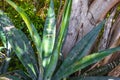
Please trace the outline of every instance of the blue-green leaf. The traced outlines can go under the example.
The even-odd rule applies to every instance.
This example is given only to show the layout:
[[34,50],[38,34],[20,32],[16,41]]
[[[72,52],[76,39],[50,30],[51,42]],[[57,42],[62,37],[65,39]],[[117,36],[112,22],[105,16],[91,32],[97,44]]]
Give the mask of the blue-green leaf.
[[67,0],[66,3],[63,14],[62,19],[62,21],[60,27],[60,31],[57,36],[55,42],[54,49],[53,50],[53,54],[52,54],[50,63],[47,67],[46,71],[45,72],[45,76],[44,80],[51,79],[51,77],[53,74],[54,70],[55,70],[58,59],[58,55],[59,56],[62,45],[65,35],[69,22],[70,15],[71,11],[72,0]]
[[107,76],[93,76],[91,77],[77,77],[71,78],[68,80],[120,80],[120,78]]
[[2,30],[1,28],[0,31],[5,31],[5,32],[7,35],[7,37],[6,37],[9,43],[10,46],[11,44],[12,48],[16,54],[19,59],[27,70],[33,80],[36,80],[37,79],[38,71],[37,63],[34,52],[30,44],[30,42],[27,38],[23,32],[15,28],[10,21],[8,17],[7,19],[6,15],[5,17],[4,14],[0,14],[0,29],[2,26]]
[[19,78],[12,75],[8,75],[4,76],[0,76],[0,80],[22,80],[20,79]]
[[[79,41],[73,48],[70,52],[67,57],[64,61],[60,68],[55,75],[55,78],[57,80],[56,78],[60,78],[61,79],[64,75],[65,77],[69,75],[68,74],[70,74],[74,72],[75,71],[72,72],[65,75],[64,72],[67,72],[65,71],[69,69],[66,69],[71,66],[80,59],[87,54],[95,41],[99,33],[102,28],[104,23],[106,22],[104,21],[102,21],[99,25],[92,30]],[[61,72],[62,70],[62,74]]]
[[[30,78],[30,76],[28,74],[21,70],[13,70],[15,71],[11,71],[1,75],[2,76],[7,76],[5,77],[12,76],[22,78],[22,80],[32,80],[32,78]],[[14,75],[13,76],[13,74],[14,74]]]
[[63,70],[65,71],[63,72],[61,73],[65,75],[62,76],[66,76],[71,74],[75,72],[84,68],[89,65],[101,60],[107,56],[113,53],[113,52],[120,51],[120,47],[116,47],[116,48],[109,49],[96,53],[86,56],[80,59],[70,66],[66,68],[68,69]]
[[0,51],[2,51],[2,50],[7,48],[3,47],[0,47]]
[[13,2],[10,0],[4,0],[11,5],[21,16],[25,22],[29,31],[33,41],[34,42],[38,52],[38,60],[39,68],[40,72],[39,70],[41,77],[43,76],[43,72],[42,61],[42,54],[41,43],[41,39],[36,29],[33,24],[30,20],[29,18],[24,11]]
[[50,3],[50,7],[49,7],[47,16],[44,28],[43,36],[43,40],[42,45],[43,49],[42,47],[44,53],[43,56],[43,66],[47,66],[48,63],[49,65],[50,58],[53,50],[55,39],[56,29],[55,14],[54,9],[54,5],[53,0],[51,0]]
[[[6,18],[2,18],[6,16],[2,14],[4,13],[0,10],[0,38],[2,42],[4,47],[1,49],[5,48],[3,49],[7,52],[3,55],[4,54],[0,53],[4,56],[0,56],[4,58],[1,64],[0,69],[0,74],[7,72],[8,66],[9,68],[9,63],[11,59],[11,46],[10,46],[8,41],[7,40],[7,36],[6,32],[2,29],[2,26],[5,26],[11,23],[9,21],[8,22]],[[2,23],[3,19],[5,24],[2,24]],[[1,19],[2,19],[2,20],[1,21]]]

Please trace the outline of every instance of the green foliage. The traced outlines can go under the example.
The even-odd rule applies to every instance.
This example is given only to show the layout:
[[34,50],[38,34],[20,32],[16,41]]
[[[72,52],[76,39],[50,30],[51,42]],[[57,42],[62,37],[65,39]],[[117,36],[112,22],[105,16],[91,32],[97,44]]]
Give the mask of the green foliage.
[[[78,68],[75,66],[77,66],[77,63],[78,65],[82,57],[84,57],[88,52],[92,46],[92,45],[97,37],[98,33],[99,33],[103,26],[104,22],[100,23],[102,24],[99,24],[97,28],[95,28],[85,36],[81,39],[82,40],[78,42],[70,52],[67,57],[64,61],[60,68],[56,74],[55,77],[59,77],[64,76],[66,77],[67,75],[67,71],[69,74],[76,70],[77,69],[77,70],[79,70],[80,66]],[[74,67],[76,67],[77,68],[74,69],[72,69],[74,70],[70,69]],[[60,74],[62,70],[62,72],[61,76]],[[81,66],[83,66],[82,64]]]
[[71,78],[68,80],[119,80],[120,78],[113,77],[107,76],[94,76],[92,77],[75,77],[77,78],[73,77],[75,78]]
[[[29,16],[35,27],[38,31],[41,36],[42,34],[42,33],[44,22],[45,20],[38,16],[35,11],[36,11],[36,9],[31,0],[23,0],[25,1],[21,0],[17,0],[15,1],[17,5],[19,5],[22,9],[23,7],[23,11]],[[23,31],[28,35],[29,33],[27,27],[26,29],[26,24],[25,23],[16,11],[15,10],[14,11],[12,7],[6,4],[5,6],[6,6],[5,10],[4,10],[10,18],[13,23],[15,26]],[[11,12],[12,10],[12,14]]]
[[[13,70],[14,73],[18,73],[20,77],[21,77],[28,80],[28,79],[37,80],[60,80],[64,78],[69,78],[69,75],[73,74],[75,72],[84,68],[89,65],[94,63],[102,59],[112,53],[116,51],[120,51],[120,47],[112,48],[113,49],[108,49],[98,52],[86,56],[86,55],[89,51],[97,37],[99,33],[103,27],[105,21],[102,21],[99,25],[94,28],[77,43],[69,53],[67,57],[62,63],[60,66],[60,68],[56,68],[63,43],[67,30],[68,27],[71,10],[72,0],[66,0],[66,1],[62,17],[61,25],[60,26],[60,30],[58,34],[56,35],[56,26],[55,18],[54,5],[53,0],[50,0],[50,4],[44,28],[43,35],[43,36],[42,40],[38,33],[36,28],[31,20],[22,8],[18,7],[15,3],[10,0],[4,0],[13,7],[20,15],[24,21],[29,31],[31,38],[35,45],[35,47],[37,50],[37,55],[33,50],[33,45],[32,47],[29,40],[26,36],[20,29],[15,28],[11,21],[10,21],[8,17],[4,16],[6,15],[2,13],[4,12],[0,12],[0,37],[5,37],[5,38],[7,41],[2,40],[2,42],[6,45],[8,42],[13,51],[8,54],[11,55],[11,56],[7,56],[6,60],[8,60],[10,57],[9,62],[11,58],[12,54],[10,53],[14,52],[27,71],[27,73],[23,72],[24,71],[19,70],[19,72],[14,72]],[[9,75],[10,78],[17,80],[19,80],[19,78],[14,75]],[[7,65],[2,65],[4,71],[4,67],[8,68],[5,66]],[[4,73],[8,72],[6,70],[8,69],[5,69]],[[6,74],[4,74],[4,76],[9,76]],[[9,48],[7,47],[6,47],[7,49]],[[7,66],[9,65],[8,63]],[[73,80],[75,79],[74,77]],[[47,56],[47,60],[46,58]]]
[[[16,70],[14,71],[5,73],[5,74],[0,75],[0,80],[12,79],[13,80],[30,80],[32,79],[28,76],[29,75],[21,70]],[[8,76],[8,74],[9,74],[9,75]],[[19,77],[19,78],[18,79],[18,77]]]
[[56,23],[55,17],[54,8],[53,0],[51,0],[50,5],[48,12],[48,13],[45,24],[43,33],[43,37],[42,41],[43,39],[42,45],[43,53],[44,51],[43,58],[44,58],[43,62],[43,66],[47,66],[47,64],[49,64],[51,54],[52,54],[53,49],[55,40],[56,29],[55,25],[56,26],[55,22]]
[[[11,27],[13,26],[12,23],[8,22],[8,21],[7,17],[4,16],[3,18],[1,15],[1,20],[4,22],[0,23],[3,25],[1,31],[5,31],[7,35],[7,39],[9,43],[14,50],[14,51],[18,57],[19,59],[25,67],[30,74],[31,74],[31,78],[33,78],[33,80],[35,80],[37,75],[37,69],[36,64],[37,64],[35,60],[36,60],[35,57],[35,55],[33,51],[31,46],[30,45],[28,40],[24,34],[19,29],[18,31],[15,27]],[[5,20],[7,21],[4,21]],[[2,30],[3,29],[5,30]],[[10,30],[7,30],[8,29]]]
[[72,1],[73,0],[67,0],[66,4],[65,5],[64,13],[62,19],[63,17],[60,28],[60,32],[59,33],[56,37],[55,45],[53,51],[53,56],[52,54],[50,63],[47,68],[45,72],[45,78],[43,79],[47,80],[45,79],[51,79],[51,77],[54,71],[57,64],[58,56],[59,56],[61,51],[60,51],[62,47],[62,45],[65,35],[68,25],[70,16]]
[[120,61],[120,59],[118,59],[114,61],[107,64],[103,66],[98,67],[84,73],[82,76],[97,76],[104,75],[108,73],[117,66],[119,65]]

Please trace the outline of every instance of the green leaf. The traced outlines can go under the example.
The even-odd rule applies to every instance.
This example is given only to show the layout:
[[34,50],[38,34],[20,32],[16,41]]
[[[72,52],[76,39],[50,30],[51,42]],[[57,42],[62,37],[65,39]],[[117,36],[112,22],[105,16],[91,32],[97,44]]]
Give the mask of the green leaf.
[[14,70],[16,71],[11,71],[14,73],[19,75],[20,76],[25,80],[32,80],[28,74],[21,70]]
[[67,0],[66,3],[64,10],[64,11],[61,24],[60,27],[60,31],[56,38],[54,47],[52,57],[51,55],[51,60],[49,66],[48,64],[47,68],[45,72],[45,75],[44,80],[51,79],[51,77],[53,74],[54,70],[55,70],[58,58],[58,56],[59,56],[62,45],[65,35],[69,22],[70,14],[71,10],[72,0]]
[[120,78],[107,76],[93,76],[91,77],[79,77],[69,78],[69,80],[120,80]]
[[[7,36],[6,32],[2,29],[2,26],[6,26],[11,23],[5,18],[7,16],[3,15],[3,13],[0,9],[0,38],[2,42],[4,47],[1,49],[5,49],[6,50],[6,54],[5,54],[2,56],[1,57],[5,58],[2,62],[0,68],[0,74],[5,73],[7,70],[9,66],[9,63],[11,59],[11,46],[10,46],[8,41],[7,40]],[[4,24],[3,25],[3,23],[4,23]],[[2,53],[1,52],[1,54],[2,54]]]
[[39,64],[38,62],[40,70],[40,75],[43,76],[43,72],[42,61],[42,54],[41,43],[41,39],[36,29],[33,24],[30,20],[29,18],[24,11],[13,2],[10,0],[4,0],[11,5],[21,16],[25,22],[29,31],[33,41],[35,43],[38,53],[38,60]]
[[63,73],[65,72],[69,69],[67,68],[70,67],[76,62],[88,53],[90,49],[95,41],[99,33],[102,28],[104,23],[106,22],[104,21],[102,21],[98,26],[93,29],[79,41],[73,48],[70,52],[67,57],[64,61],[60,68],[57,72],[54,77],[55,79],[56,80],[58,79],[56,78],[60,79],[59,78],[61,79],[64,75],[65,77],[68,76],[70,74],[71,74],[75,71],[65,74]]
[[33,79],[36,79],[37,77],[38,72],[37,67],[37,63],[35,59],[36,59],[34,54],[32,53],[34,53],[31,46],[30,45],[28,40],[23,38],[26,38],[24,34],[19,30],[15,29],[12,29],[12,33],[13,32],[11,35],[10,33],[8,38],[11,40],[9,40],[11,45],[12,45],[13,48],[15,52],[19,59],[25,67]]
[[67,69],[63,72],[65,77],[67,75],[68,75],[72,73],[82,69],[89,65],[99,61],[106,57],[107,56],[113,53],[113,52],[120,51],[120,47],[116,47],[116,48],[109,49],[96,53],[86,56],[81,59],[80,59],[73,64],[69,67],[67,67]]
[[1,63],[1,59],[3,59],[7,56],[5,54],[1,52],[1,51],[7,49],[4,47],[0,47],[0,61]]
[[0,80],[22,80],[20,79],[19,78],[12,75],[5,75],[7,76],[2,76],[1,75]]
[[8,75],[12,76],[12,74],[16,74],[13,76],[22,78],[22,80],[32,80],[28,74],[21,70],[13,70],[15,71],[11,71],[1,75],[2,76],[8,76]]
[[4,47],[0,47],[0,51],[1,51],[6,48]]
[[[2,31],[2,27],[0,27],[0,39],[2,42],[4,46],[5,48],[6,46],[6,42],[7,44],[6,39],[6,35],[4,31]],[[3,11],[0,10],[0,16],[1,18],[1,14],[2,16],[6,16],[4,15],[2,15],[3,14]],[[6,21],[4,23],[8,24],[6,22]]]
[[43,56],[43,65],[44,67],[48,65],[50,60],[51,55],[53,50],[55,39],[56,29],[55,14],[54,9],[54,5],[53,0],[51,0],[49,10],[48,8],[48,12],[45,24],[44,29],[43,36],[43,40],[42,45],[43,49],[42,47],[44,53]]
[[0,25],[1,25],[0,27],[2,27],[2,29],[1,28],[0,31],[3,30],[2,31],[4,30],[7,35],[7,39],[9,43],[10,46],[11,44],[12,48],[19,59],[27,70],[33,80],[36,80],[37,79],[38,71],[37,62],[35,57],[34,52],[31,46],[29,41],[23,32],[15,28],[10,21],[6,16],[1,16],[3,15],[5,14],[0,15]]
[[110,72],[111,71],[120,64],[120,59],[117,59],[109,63],[99,67],[93,69],[82,74],[81,76],[101,76],[106,74]]
[[[5,35],[3,31],[0,31],[0,39],[2,42],[4,46],[5,48],[6,46],[6,39]],[[0,30],[2,28],[1,26]]]
[[5,58],[1,64],[0,69],[0,74],[6,73],[9,66],[9,65],[11,58],[9,57],[5,57]]

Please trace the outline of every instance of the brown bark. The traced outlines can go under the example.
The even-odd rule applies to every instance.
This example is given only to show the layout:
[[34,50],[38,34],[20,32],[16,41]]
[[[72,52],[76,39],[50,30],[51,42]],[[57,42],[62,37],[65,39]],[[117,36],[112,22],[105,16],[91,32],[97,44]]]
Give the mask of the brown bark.
[[[116,19],[114,24],[113,25],[110,23],[114,22],[112,21],[115,11],[115,9],[111,14],[106,23],[106,27],[105,25],[104,29],[105,27],[104,31],[103,36],[100,43],[99,48],[99,50],[103,50],[107,48],[112,48],[116,47],[120,45],[120,17],[119,15],[117,19]],[[110,55],[103,59],[102,61],[98,62],[89,69],[90,70],[96,67],[102,66],[111,62],[119,58],[120,60],[120,55],[119,57],[120,53],[120,52],[116,52],[116,53]]]
[[112,12],[111,10],[111,13],[105,24],[104,29],[103,35],[100,41],[98,49],[100,52],[100,50],[104,50],[104,49],[108,48],[108,45],[110,41],[108,40],[112,37],[110,31],[111,31],[113,20],[116,12],[116,8],[117,8],[116,6]]
[[[120,15],[115,22],[111,30],[112,37],[110,38],[110,42],[109,47],[112,48],[116,47],[120,45]],[[120,52],[117,52],[117,54],[113,54],[106,57],[102,63],[103,63],[103,65],[112,61],[118,58],[120,58],[119,54],[120,56]]]
[[120,65],[117,66],[117,67],[110,72],[109,71],[108,76],[119,77],[120,77]]
[[78,41],[86,34],[94,27],[102,20],[103,20],[109,10],[113,7],[119,2],[120,2],[120,0],[94,0],[93,2],[90,0],[73,0],[72,9],[70,21],[69,26],[67,37],[65,43],[63,47],[62,52],[65,58],[66,56],[71,49],[76,43]]

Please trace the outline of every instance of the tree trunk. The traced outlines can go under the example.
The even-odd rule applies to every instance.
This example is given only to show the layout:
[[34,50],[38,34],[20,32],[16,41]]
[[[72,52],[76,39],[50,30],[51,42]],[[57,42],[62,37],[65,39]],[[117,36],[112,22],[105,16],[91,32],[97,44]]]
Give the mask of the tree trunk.
[[76,43],[77,42],[85,35],[94,27],[102,20],[106,17],[106,15],[112,7],[113,8],[118,2],[119,4],[120,0],[73,0],[72,9],[70,20],[68,31],[64,46],[63,47],[62,52],[65,58],[71,49]]
[[[108,40],[109,44],[108,46],[109,48],[113,48],[119,46],[120,44],[120,15],[119,15],[112,27],[110,32],[111,34],[110,40]],[[120,60],[120,55],[119,57],[120,53],[120,52],[116,52],[115,54],[112,54],[108,56],[101,62],[102,64],[100,65],[104,65],[108,63],[113,61],[114,60],[119,58]]]

